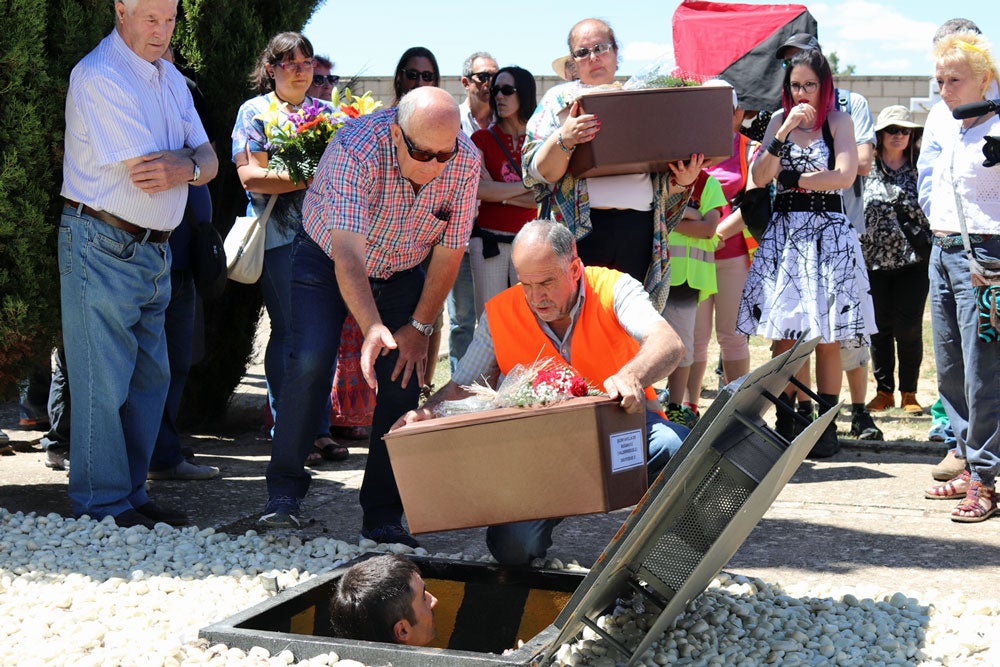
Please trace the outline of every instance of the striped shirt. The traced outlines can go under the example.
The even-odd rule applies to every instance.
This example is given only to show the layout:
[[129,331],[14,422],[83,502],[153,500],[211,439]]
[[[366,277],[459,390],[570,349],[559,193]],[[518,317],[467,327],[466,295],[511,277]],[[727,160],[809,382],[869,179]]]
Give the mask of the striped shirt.
[[331,230],[345,230],[365,235],[367,239],[365,258],[369,278],[385,279],[394,273],[417,266],[437,244],[452,249],[464,249],[472,229],[480,170],[479,152],[464,134],[458,134],[459,154],[448,163],[441,175],[423,186],[415,193],[411,184],[401,173],[389,127],[396,120],[396,108],[391,108],[355,119],[339,130],[325,152],[304,202],[303,229],[332,257]]
[[151,63],[141,58],[126,45],[117,31],[113,31],[72,69],[65,110],[66,124],[62,196],[108,212],[137,225],[156,230],[172,230],[181,222],[187,199],[188,187],[185,183],[164,192],[149,194],[133,185],[124,161],[158,151],[198,147],[208,141],[185,80],[173,65],[161,59]]

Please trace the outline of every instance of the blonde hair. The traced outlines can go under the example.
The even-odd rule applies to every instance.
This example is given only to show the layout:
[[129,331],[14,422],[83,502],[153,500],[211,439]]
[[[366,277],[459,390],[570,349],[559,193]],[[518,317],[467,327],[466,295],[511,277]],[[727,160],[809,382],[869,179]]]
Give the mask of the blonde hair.
[[999,78],[997,64],[992,55],[990,43],[983,35],[969,31],[962,31],[943,36],[934,46],[933,55],[936,62],[944,65],[967,64],[975,77],[983,79],[983,93],[991,80],[996,82]]

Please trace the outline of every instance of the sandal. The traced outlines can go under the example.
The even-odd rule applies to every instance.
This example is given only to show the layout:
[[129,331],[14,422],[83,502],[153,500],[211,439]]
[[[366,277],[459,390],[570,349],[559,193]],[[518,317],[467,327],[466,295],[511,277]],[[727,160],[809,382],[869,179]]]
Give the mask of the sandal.
[[969,470],[963,470],[960,474],[946,482],[933,486],[925,492],[925,498],[946,500],[966,498],[967,493],[971,479]]
[[349,452],[348,448],[341,445],[328,436],[319,436],[314,442],[314,446],[323,460],[330,461],[341,461],[346,460],[349,456]]
[[[951,519],[956,522],[969,523],[981,522],[987,519],[997,511],[997,500],[995,488],[986,486],[979,481],[971,482],[964,500],[952,511]],[[982,500],[986,500],[986,505],[983,504]]]

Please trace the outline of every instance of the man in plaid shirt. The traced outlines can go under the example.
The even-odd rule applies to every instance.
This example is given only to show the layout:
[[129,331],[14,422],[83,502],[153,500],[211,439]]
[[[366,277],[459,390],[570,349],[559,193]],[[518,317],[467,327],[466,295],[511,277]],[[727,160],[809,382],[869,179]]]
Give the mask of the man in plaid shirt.
[[[269,500],[260,523],[275,526],[299,526],[299,502],[305,495],[311,478],[302,467],[314,443],[314,428],[325,407],[343,322],[349,309],[365,333],[361,362],[367,382],[378,390],[367,463],[359,500],[364,512],[362,536],[383,543],[402,543],[417,547],[417,541],[401,527],[402,506],[382,437],[402,414],[417,406],[432,324],[454,280],[472,227],[480,168],[479,152],[461,132],[458,107],[452,96],[440,88],[422,87],[408,93],[396,107],[355,119],[339,131],[325,153],[304,202],[303,230],[295,238],[292,253],[291,339],[281,403],[291,408],[279,412],[267,475]],[[429,253],[431,259],[425,274],[420,264]]]

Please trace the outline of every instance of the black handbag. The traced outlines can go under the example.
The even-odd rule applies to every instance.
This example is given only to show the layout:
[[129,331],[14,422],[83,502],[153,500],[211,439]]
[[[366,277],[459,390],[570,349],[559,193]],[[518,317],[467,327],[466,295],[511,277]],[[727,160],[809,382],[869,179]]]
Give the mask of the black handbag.
[[203,301],[210,301],[219,298],[223,293],[227,280],[227,260],[222,238],[210,221],[200,221],[191,225],[192,236],[191,247],[191,268],[196,288]]
[[755,240],[760,241],[770,221],[772,213],[772,204],[771,185],[763,187],[750,189],[742,193],[739,204],[739,208],[746,227]]

